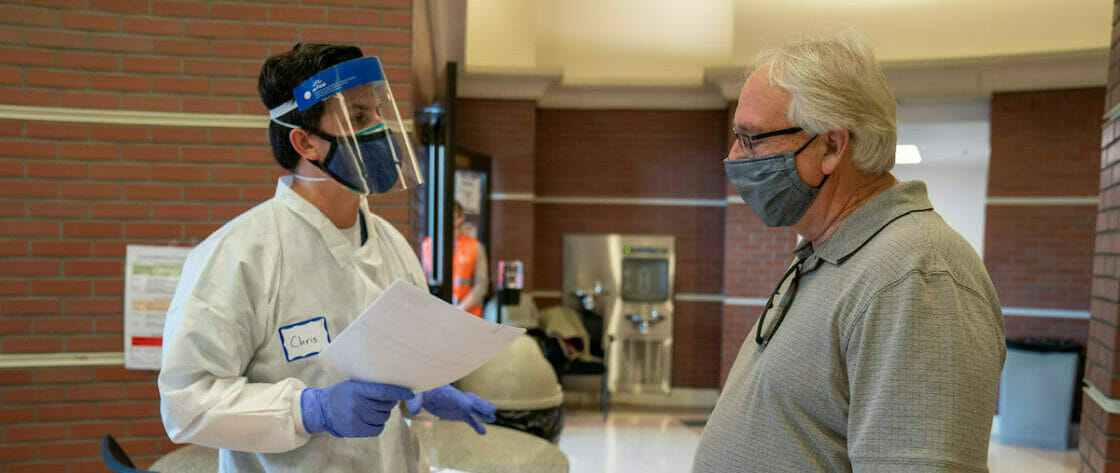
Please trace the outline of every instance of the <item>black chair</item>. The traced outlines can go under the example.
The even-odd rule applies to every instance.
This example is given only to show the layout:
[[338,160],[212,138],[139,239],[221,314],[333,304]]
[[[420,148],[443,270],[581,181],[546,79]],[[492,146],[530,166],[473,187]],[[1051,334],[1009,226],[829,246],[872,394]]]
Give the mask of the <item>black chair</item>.
[[[580,290],[567,294],[576,298],[579,304],[574,308],[567,306],[556,306],[547,308],[541,311],[541,318],[544,328],[529,330],[528,334],[537,338],[545,358],[549,361],[561,381],[568,376],[576,376],[591,375],[600,377],[600,390],[601,410],[605,421],[608,415],[610,394],[608,387],[609,374],[608,363],[609,349],[614,337],[604,335],[604,317],[593,310],[594,306],[592,296],[602,291],[590,292]],[[562,335],[554,334],[548,325],[553,317],[563,321],[564,330],[571,338],[566,338]],[[586,343],[579,335],[573,333],[575,328],[568,325],[579,326],[587,335]],[[556,314],[550,317],[545,314],[555,310],[564,313],[575,313],[571,316]],[[573,350],[579,353],[578,357],[571,359],[570,354]]]
[[[593,304],[589,305],[584,299],[592,297],[593,293],[579,294],[583,291],[578,291],[573,294],[579,302],[577,309],[580,316],[580,320],[589,334],[589,344],[588,351],[592,357],[599,358],[601,362],[587,362],[576,360],[569,364],[566,374],[579,375],[601,375],[601,409],[604,421],[607,420],[609,407],[608,370],[607,354],[609,353],[609,346],[613,341],[613,336],[604,336],[604,316],[592,310]],[[604,337],[607,341],[605,347],[603,342]]]
[[106,434],[102,438],[100,443],[102,460],[108,468],[117,473],[156,473],[145,470],[140,470],[136,469],[134,464],[115,439],[110,435]]

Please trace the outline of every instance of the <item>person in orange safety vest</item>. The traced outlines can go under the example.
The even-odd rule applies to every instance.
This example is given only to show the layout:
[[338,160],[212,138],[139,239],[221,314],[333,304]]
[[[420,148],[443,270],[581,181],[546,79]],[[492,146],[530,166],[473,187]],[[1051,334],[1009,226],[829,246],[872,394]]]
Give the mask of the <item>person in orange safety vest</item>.
[[[463,233],[462,229],[465,219],[463,207],[456,201],[454,207],[454,248],[452,268],[452,301],[457,307],[478,317],[482,317],[482,305],[489,286],[488,267],[488,258],[484,246],[475,239]],[[422,246],[422,260],[425,273],[431,276],[432,268],[432,246],[430,237],[425,237]]]

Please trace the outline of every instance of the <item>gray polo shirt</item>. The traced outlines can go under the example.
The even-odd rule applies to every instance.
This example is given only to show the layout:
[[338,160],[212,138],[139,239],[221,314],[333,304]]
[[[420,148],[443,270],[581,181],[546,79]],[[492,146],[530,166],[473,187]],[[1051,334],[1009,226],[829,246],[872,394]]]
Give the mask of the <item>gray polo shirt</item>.
[[[797,247],[794,255],[803,260],[803,274],[784,320],[766,347],[756,344],[754,329],[741,347],[718,402],[701,437],[692,472],[984,472],[999,378],[1006,352],[1002,317],[997,296],[983,263],[973,249],[933,211],[923,182],[911,181],[895,185],[855,210],[816,253],[807,240]],[[769,327],[778,316],[772,308],[764,323]]]

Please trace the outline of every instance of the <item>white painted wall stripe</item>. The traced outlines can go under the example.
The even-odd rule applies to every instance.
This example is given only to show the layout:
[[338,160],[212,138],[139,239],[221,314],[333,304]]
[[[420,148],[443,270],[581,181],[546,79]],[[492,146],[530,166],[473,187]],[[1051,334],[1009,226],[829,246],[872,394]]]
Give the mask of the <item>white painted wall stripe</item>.
[[269,122],[268,117],[263,115],[215,114],[198,113],[92,109],[80,108],[9,105],[0,105],[0,118],[6,119],[61,122],[134,125],[180,126],[197,127],[266,128]]
[[679,301],[700,302],[724,302],[724,298],[722,294],[705,294],[683,293],[677,293],[674,297],[674,299]]
[[[609,401],[613,404],[632,406],[684,408],[699,409],[713,409],[719,397],[720,390],[712,388],[686,388],[673,386],[669,394],[653,393],[643,393],[637,394],[621,392],[611,394]],[[599,394],[597,390],[589,390],[589,386],[570,381],[579,377],[563,379],[564,395],[564,400],[577,404],[598,405],[599,399]]]
[[[1056,197],[989,197],[985,200],[988,205],[1097,205],[1099,202],[1099,196],[1058,196]],[[727,200],[728,204],[743,204],[745,203],[740,196],[734,196],[728,195]]]
[[[741,306],[764,307],[767,302],[767,298],[733,297],[726,297],[722,294],[678,293],[674,296],[675,300],[684,301],[707,302],[721,302],[725,305],[732,306]],[[1091,314],[1087,311],[1014,307],[1001,307],[1003,315],[1035,317],[1089,319]],[[563,294],[558,290],[536,290],[531,292],[534,298],[560,298]]]
[[1067,205],[1099,205],[1099,196],[1056,196],[1054,197],[988,197],[986,201],[988,205],[1002,205],[1015,206],[1044,205],[1058,206]]
[[[1018,316],[1035,317],[1058,318],[1086,319],[1090,319],[1090,313],[1087,311],[1044,309],[1013,307],[1000,307],[1004,316]],[[746,298],[730,297],[724,299],[724,305],[750,306],[763,307],[765,306],[767,299],[761,298]]]
[[[1075,205],[1099,205],[1099,196],[1057,196],[1055,197],[989,197],[985,200],[987,205],[1005,205],[1009,206],[1048,205],[1052,206]],[[743,204],[745,203],[740,196],[729,196],[727,198],[727,204]]]
[[[605,204],[658,205],[726,206],[745,203],[741,197],[736,195],[727,195],[725,201],[720,201],[712,199],[643,199],[621,198],[577,197],[542,197],[531,194],[516,194],[494,193],[490,196],[495,200],[523,200],[545,203]],[[1099,196],[1056,196],[1054,197],[988,197],[986,201],[987,205],[1006,205],[1010,206],[1047,205],[1055,206],[1072,205],[1099,205]]]
[[[720,294],[681,293],[674,294],[674,300],[693,302],[724,302],[724,297]],[[537,290],[530,292],[534,298],[561,298],[562,292],[557,290]]]
[[[11,105],[0,105],[0,119],[79,123],[196,127],[219,128],[246,128],[267,129],[269,121],[267,115],[190,113],[186,112],[165,112],[57,107]],[[406,119],[404,125],[409,131],[413,128],[411,119]]]
[[[86,353],[11,354],[0,355],[0,369],[79,366],[124,366],[124,352],[92,352]],[[673,298],[679,301],[708,302],[721,302],[726,306],[765,307],[766,298],[726,297],[718,294],[679,293]],[[1020,316],[1089,319],[1089,311],[1081,311],[1003,307],[1003,315]],[[1093,399],[1099,403],[1108,402],[1110,407],[1100,404],[1112,413],[1120,413],[1120,401],[1109,399],[1097,390],[1095,393],[1085,388],[1092,398],[1095,394],[1101,397],[1104,401]],[[561,298],[561,291],[541,290],[530,292],[534,298]]]
[[729,297],[724,299],[724,305],[740,306],[744,306],[765,307],[767,299],[763,298],[730,297]]
[[708,207],[724,207],[728,204],[724,200],[712,199],[660,198],[634,198],[612,197],[576,196],[538,196],[528,193],[491,193],[491,199],[498,201],[524,201],[542,204],[566,204],[589,205],[634,205],[657,206],[685,206]]
[[491,199],[495,201],[527,201],[532,202],[535,196],[531,193],[491,193]]
[[726,202],[722,200],[712,199],[643,198],[599,197],[554,197],[536,196],[533,202],[541,204],[572,204],[595,205],[633,205],[656,206],[684,206],[707,207],[726,207]]
[[535,290],[530,293],[535,298],[561,298],[562,294],[561,291],[555,290]]
[[1110,122],[1116,118],[1120,117],[1120,103],[1117,103],[1105,113],[1104,117],[1103,117],[1106,122]]
[[1092,383],[1088,378],[1082,379],[1085,384],[1083,390],[1097,405],[1110,414],[1120,414],[1120,400],[1110,398],[1096,387]]
[[716,199],[659,198],[596,197],[592,196],[539,196],[529,193],[491,193],[491,199],[497,201],[524,201],[542,204],[571,204],[594,205],[635,205],[658,206],[686,206],[709,207],[725,207],[727,202]]
[[1001,307],[1004,316],[1021,316],[1038,317],[1061,318],[1086,319],[1090,319],[1090,315],[1089,311],[1069,310],[1043,309],[1033,308],[1008,307]]
[[0,355],[0,369],[44,367],[89,366],[124,366],[124,352],[98,352],[78,353],[13,354]]

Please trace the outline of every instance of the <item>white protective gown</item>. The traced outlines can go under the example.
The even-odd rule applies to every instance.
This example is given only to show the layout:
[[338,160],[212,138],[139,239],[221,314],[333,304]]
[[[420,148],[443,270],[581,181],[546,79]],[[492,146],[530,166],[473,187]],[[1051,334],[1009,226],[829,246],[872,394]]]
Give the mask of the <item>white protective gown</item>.
[[341,440],[325,432],[309,436],[303,427],[299,395],[305,387],[326,387],[347,379],[315,354],[332,337],[337,337],[390,283],[399,278],[425,289],[426,283],[416,256],[401,234],[387,222],[371,213],[363,197],[360,210],[368,231],[366,243],[358,248],[315,207],[291,190],[291,176],[281,178],[275,196],[227,223],[192,250],[183,268],[181,280],[169,308],[164,333],[162,368],[158,381],[163,422],[171,441],[219,448],[219,472],[415,472],[417,453],[399,409],[395,409],[379,437]]

